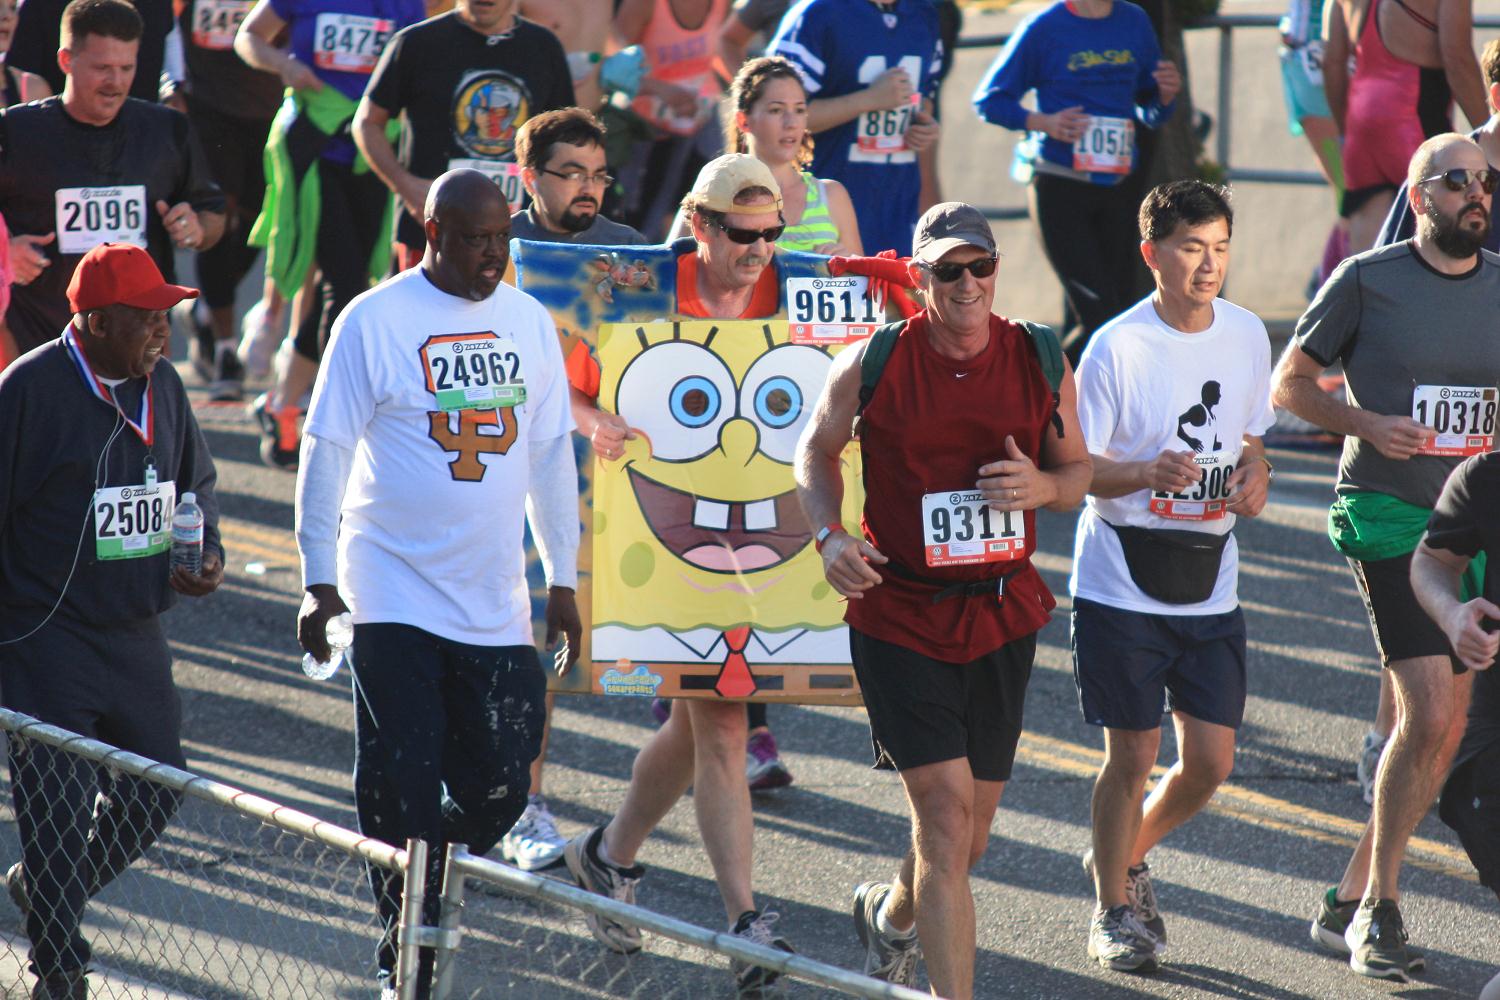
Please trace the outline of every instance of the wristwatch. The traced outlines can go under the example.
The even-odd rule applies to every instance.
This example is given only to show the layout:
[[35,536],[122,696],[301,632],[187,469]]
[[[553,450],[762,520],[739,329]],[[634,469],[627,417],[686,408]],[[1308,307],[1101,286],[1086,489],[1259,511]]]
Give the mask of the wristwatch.
[[1265,455],[1258,456],[1259,460],[1265,463],[1268,474],[1268,486],[1274,482],[1275,478],[1275,467]]
[[814,538],[815,550],[821,553],[821,549],[828,538],[834,531],[844,531],[842,523],[830,523],[819,529]]

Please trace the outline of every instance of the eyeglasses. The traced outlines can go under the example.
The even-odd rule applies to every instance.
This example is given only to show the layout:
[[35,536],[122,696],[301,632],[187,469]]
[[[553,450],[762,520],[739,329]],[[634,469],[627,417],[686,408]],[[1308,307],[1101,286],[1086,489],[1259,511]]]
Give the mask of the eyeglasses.
[[1500,173],[1491,168],[1479,170],[1457,168],[1422,179],[1421,183],[1425,184],[1440,180],[1448,190],[1454,192],[1465,191],[1477,180],[1484,194],[1493,194],[1500,183]]
[[727,226],[721,221],[717,221],[713,224],[722,231],[732,242],[742,245],[752,245],[758,240],[763,239],[768,243],[775,243],[783,234],[786,227],[784,223],[767,229],[749,229]]
[[998,255],[988,257],[981,258],[962,264],[953,262],[924,264],[938,282],[949,283],[959,280],[965,270],[977,278],[985,278],[994,274],[998,265]]
[[592,174],[581,171],[573,171],[561,172],[543,168],[540,172],[563,179],[569,183],[578,185],[595,184],[607,188],[613,184],[615,177],[605,172],[601,172]]

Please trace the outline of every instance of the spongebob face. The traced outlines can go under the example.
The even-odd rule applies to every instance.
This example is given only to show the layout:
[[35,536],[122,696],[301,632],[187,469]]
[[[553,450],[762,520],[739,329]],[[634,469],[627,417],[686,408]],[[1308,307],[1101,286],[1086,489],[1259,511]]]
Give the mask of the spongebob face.
[[822,349],[786,343],[786,323],[741,320],[609,325],[600,333],[601,406],[624,415],[637,434],[619,462],[600,464],[595,480],[594,623],[686,629],[705,624],[747,623],[764,628],[828,627],[841,620],[841,608],[823,578],[821,563],[811,545],[812,533],[796,497],[792,469],[797,441],[826,379],[833,358]]

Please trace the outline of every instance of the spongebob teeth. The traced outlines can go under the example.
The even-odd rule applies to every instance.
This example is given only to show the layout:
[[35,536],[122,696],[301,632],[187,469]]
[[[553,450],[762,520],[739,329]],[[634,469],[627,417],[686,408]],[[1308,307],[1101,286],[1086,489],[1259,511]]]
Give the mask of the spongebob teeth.
[[728,504],[699,498],[695,500],[693,522],[694,526],[707,529],[724,531],[728,529],[730,508]]
[[774,499],[766,499],[745,505],[744,520],[746,531],[761,531],[773,529],[777,526],[776,504]]

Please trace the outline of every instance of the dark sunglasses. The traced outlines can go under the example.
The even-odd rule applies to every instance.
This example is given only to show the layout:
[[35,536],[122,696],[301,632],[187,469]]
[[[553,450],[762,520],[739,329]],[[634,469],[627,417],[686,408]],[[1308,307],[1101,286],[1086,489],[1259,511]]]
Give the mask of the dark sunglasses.
[[1476,179],[1485,194],[1493,194],[1500,183],[1500,173],[1491,168],[1479,170],[1457,168],[1422,179],[1423,184],[1441,180],[1449,191],[1456,192],[1466,191]]
[[786,227],[784,223],[768,229],[749,229],[727,226],[722,221],[718,221],[714,224],[725,234],[730,241],[742,245],[752,245],[758,240],[763,239],[768,243],[775,243],[783,234]]
[[948,262],[942,263],[924,264],[936,280],[942,283],[950,283],[960,279],[965,270],[977,278],[985,278],[994,274],[998,265],[998,256],[983,257],[964,264]]

